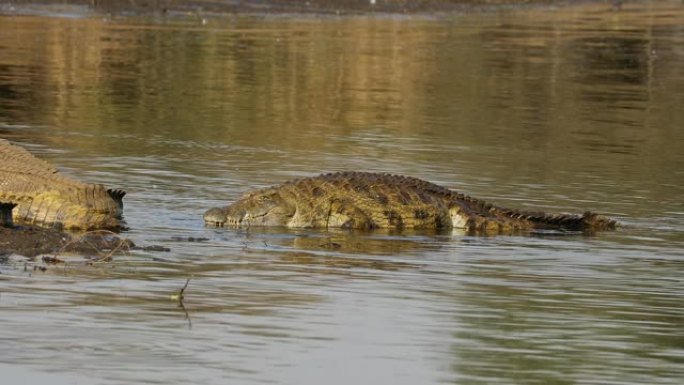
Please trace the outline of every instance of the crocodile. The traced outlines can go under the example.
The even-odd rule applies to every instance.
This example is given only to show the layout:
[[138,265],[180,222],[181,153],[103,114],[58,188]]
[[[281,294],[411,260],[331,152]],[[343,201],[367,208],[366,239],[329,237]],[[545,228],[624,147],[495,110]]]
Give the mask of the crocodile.
[[405,229],[422,229],[437,230],[460,229],[471,234],[505,234],[543,230],[580,231],[588,233],[615,229],[616,221],[591,212],[580,214],[552,214],[503,208],[417,178],[381,173],[359,172],[340,172],[293,180],[279,185],[245,193],[239,200],[226,207],[211,208],[203,214],[206,226],[221,227],[279,226],[294,228]]
[[102,229],[119,230],[125,228],[125,223],[122,219],[124,190],[109,189],[100,184],[89,184],[65,176],[46,161],[39,159],[23,148],[13,144],[6,140],[0,138],[0,225],[11,226],[15,224],[74,230],[83,230]]

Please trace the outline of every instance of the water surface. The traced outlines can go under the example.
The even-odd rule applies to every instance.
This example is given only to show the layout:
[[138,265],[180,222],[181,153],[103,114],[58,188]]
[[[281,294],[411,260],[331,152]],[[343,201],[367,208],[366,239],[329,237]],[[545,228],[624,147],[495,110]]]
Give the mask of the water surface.
[[[214,17],[209,19],[80,15],[0,16],[0,136],[20,143],[72,176],[126,189],[127,236],[141,244],[159,244],[171,249],[170,253],[138,252],[115,257],[114,263],[85,266],[75,256],[67,267],[34,272],[12,258],[0,263],[0,368],[4,381],[115,384],[124,382],[178,384],[266,383],[299,384],[395,383],[400,384],[679,384],[684,376],[684,170],[684,9],[680,1],[632,2],[618,9],[602,4],[553,9],[403,17]],[[569,212],[597,211],[619,219],[622,229],[594,236],[472,237],[459,234],[206,229],[200,216],[207,207],[228,203],[246,190],[339,169],[390,172],[419,177],[509,207]],[[191,278],[182,308],[171,297]]]

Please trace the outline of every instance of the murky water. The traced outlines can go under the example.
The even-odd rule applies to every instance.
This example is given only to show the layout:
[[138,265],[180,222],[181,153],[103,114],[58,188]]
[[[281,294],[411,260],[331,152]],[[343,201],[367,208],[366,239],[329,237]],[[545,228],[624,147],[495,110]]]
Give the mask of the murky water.
[[[327,384],[372,383],[417,384],[680,384],[684,375],[684,10],[680,0],[627,4],[618,10],[604,4],[554,9],[461,15],[329,18],[288,16],[193,19],[111,18],[94,15],[0,16],[0,136],[23,144],[70,175],[127,190],[126,217],[134,242],[167,246],[172,250],[117,256],[114,263],[86,268],[77,263],[43,273],[24,270],[22,263],[0,263],[0,370],[3,382],[212,384],[235,383]],[[470,237],[457,234],[205,229],[200,216],[206,208],[234,200],[244,190],[334,170],[386,171],[419,177],[507,206],[571,212],[591,209],[619,218],[622,229],[592,237]],[[170,298],[191,277],[182,307]]]

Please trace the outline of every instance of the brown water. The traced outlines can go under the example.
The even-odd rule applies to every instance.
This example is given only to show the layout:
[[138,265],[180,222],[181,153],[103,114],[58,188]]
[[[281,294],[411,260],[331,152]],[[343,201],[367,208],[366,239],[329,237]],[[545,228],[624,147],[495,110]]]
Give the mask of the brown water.
[[[461,15],[344,18],[301,16],[186,18],[110,18],[81,12],[0,16],[0,136],[19,142],[73,176],[126,189],[126,218],[133,241],[170,247],[170,253],[137,252],[115,258],[114,264],[31,272],[11,259],[0,264],[0,372],[2,383],[319,384],[681,384],[684,373],[684,7],[680,1],[626,3],[621,10],[605,5]],[[383,171],[417,176],[507,206],[569,212],[594,210],[619,218],[622,229],[592,237],[472,237],[456,234],[204,229],[200,214],[208,207],[229,202],[245,190],[333,170]],[[170,298],[191,277],[182,308]]]

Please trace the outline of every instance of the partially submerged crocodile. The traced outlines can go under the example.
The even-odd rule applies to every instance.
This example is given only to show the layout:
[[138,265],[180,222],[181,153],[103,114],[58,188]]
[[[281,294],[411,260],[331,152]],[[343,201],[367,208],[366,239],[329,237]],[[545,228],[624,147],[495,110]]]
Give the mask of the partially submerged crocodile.
[[122,190],[108,189],[100,184],[88,184],[63,176],[50,164],[37,158],[26,150],[0,138],[0,225],[10,226],[14,223],[69,229],[108,229],[117,230],[125,227],[122,217],[123,206],[122,199],[125,194]]
[[481,234],[501,234],[546,229],[592,232],[613,229],[617,226],[614,220],[588,212],[582,215],[550,214],[502,208],[420,179],[396,175],[361,172],[339,172],[291,181],[280,185],[247,193],[236,202],[226,207],[209,209],[204,215],[205,224],[211,226],[281,226],[295,228],[336,228],[370,229],[377,228],[415,229],[462,229],[467,232]]

